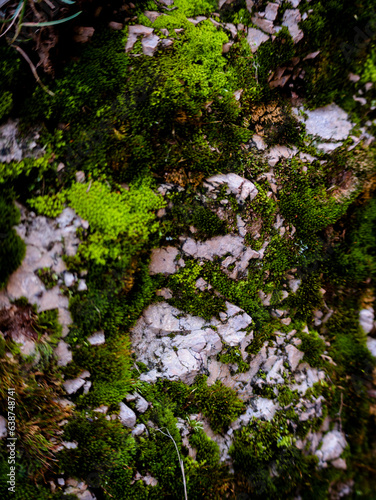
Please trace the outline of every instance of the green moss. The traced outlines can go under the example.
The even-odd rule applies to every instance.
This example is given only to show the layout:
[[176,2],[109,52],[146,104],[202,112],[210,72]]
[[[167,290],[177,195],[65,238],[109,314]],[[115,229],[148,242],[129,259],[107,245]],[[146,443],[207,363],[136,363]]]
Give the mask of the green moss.
[[239,347],[235,346],[236,347],[224,346],[223,350],[218,356],[218,360],[223,363],[228,364],[237,364],[237,369],[235,373],[242,373],[246,372],[249,368],[249,364],[243,360],[241,352]]
[[9,277],[20,265],[25,255],[26,247],[23,241],[16,232],[13,227],[19,222],[20,218],[19,210],[14,205],[11,196],[5,192],[0,197],[0,281],[0,289],[6,285]]
[[311,366],[315,367],[319,367],[323,365],[323,360],[320,355],[323,354],[326,348],[324,340],[320,338],[317,332],[312,329],[308,334],[304,332],[299,332],[298,336],[302,341],[301,345],[299,345],[299,349],[305,353],[304,357],[303,359]]

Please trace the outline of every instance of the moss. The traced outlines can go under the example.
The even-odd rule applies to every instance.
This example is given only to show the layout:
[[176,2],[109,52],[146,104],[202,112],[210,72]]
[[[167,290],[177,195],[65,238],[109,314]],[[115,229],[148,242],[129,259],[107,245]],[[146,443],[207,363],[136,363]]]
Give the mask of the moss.
[[301,346],[300,344],[299,349],[305,353],[304,359],[310,366],[317,367],[321,367],[323,364],[323,360],[320,355],[323,354],[326,348],[324,340],[319,337],[318,333],[311,329],[310,333],[301,332],[297,335],[302,341]]
[[239,347],[224,346],[222,352],[218,356],[218,360],[223,363],[228,364],[232,364],[237,365],[237,369],[235,373],[242,373],[246,372],[249,368],[249,364],[244,361]]
[[26,247],[23,241],[18,235],[13,227],[19,222],[20,218],[19,210],[13,205],[12,198],[10,195],[5,193],[0,196],[0,239],[1,243],[0,248],[0,289],[6,285],[9,277],[20,265],[25,255]]

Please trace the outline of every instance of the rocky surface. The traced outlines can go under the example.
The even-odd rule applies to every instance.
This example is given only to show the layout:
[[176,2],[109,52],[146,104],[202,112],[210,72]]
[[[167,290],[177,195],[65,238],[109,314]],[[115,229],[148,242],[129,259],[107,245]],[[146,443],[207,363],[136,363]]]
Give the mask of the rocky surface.
[[30,131],[26,136],[19,133],[18,121],[10,119],[5,124],[0,126],[0,163],[9,163],[13,161],[19,162],[26,157],[39,157],[43,155],[43,151],[37,142],[40,136],[38,127]]

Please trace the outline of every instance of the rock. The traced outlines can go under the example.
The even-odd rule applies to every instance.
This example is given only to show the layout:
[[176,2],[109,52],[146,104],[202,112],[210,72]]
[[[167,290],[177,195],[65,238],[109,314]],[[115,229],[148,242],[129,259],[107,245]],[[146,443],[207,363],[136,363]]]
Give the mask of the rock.
[[182,246],[182,251],[188,255],[200,259],[213,260],[214,256],[224,257],[227,253],[231,254],[235,257],[239,257],[242,253],[244,248],[244,242],[241,237],[228,234],[229,235],[215,237],[203,242],[197,242],[191,238],[188,238]]
[[329,432],[325,434],[322,440],[322,444],[320,450],[317,451],[316,454],[322,462],[330,461],[339,458],[342,453],[347,445],[346,439],[342,433],[338,431],[334,430]]
[[145,425],[141,423],[142,424],[138,424],[132,431],[132,435],[134,436],[138,436],[144,433],[146,429]]
[[263,151],[268,147],[262,138],[262,137],[256,134],[255,133],[252,137],[252,140],[258,150]]
[[293,293],[296,293],[301,283],[301,280],[299,279],[293,279],[289,280],[289,286]]
[[85,280],[80,279],[78,284],[77,291],[82,292],[80,291],[85,291],[87,290],[87,286]]
[[150,475],[148,472],[142,479],[144,483],[148,486],[152,486],[153,487],[157,486],[158,482],[158,480]]
[[25,136],[21,136],[18,129],[18,120],[9,119],[4,125],[0,126],[0,163],[9,163],[13,161],[19,162],[26,157],[41,157],[45,152],[38,146],[36,142],[39,138],[39,132],[37,128],[33,129]]
[[7,421],[4,417],[0,415],[0,439],[2,439],[6,437],[7,435]]
[[304,356],[304,352],[301,351],[292,345],[288,345],[287,347],[286,345],[286,352],[288,356],[288,360],[292,371],[294,372],[298,366],[300,362]]
[[103,331],[98,331],[87,338],[87,340],[91,345],[95,346],[100,345],[105,343],[105,335]]
[[251,14],[254,4],[256,3],[252,0],[246,0],[246,5],[247,9]]
[[157,18],[164,14],[154,11],[145,11],[144,14],[153,24]]
[[73,40],[77,43],[86,43],[90,40],[96,30],[92,27],[85,27],[81,26],[79,27],[75,27],[74,31],[75,35],[73,36]]
[[79,377],[75,379],[70,379],[63,383],[63,386],[68,395],[70,395],[75,393],[85,384],[85,380]]
[[249,28],[248,31],[247,39],[248,43],[250,46],[252,53],[255,53],[261,44],[269,40],[269,36],[257,29],[253,28]]
[[165,298],[165,299],[169,299],[173,297],[172,292],[170,289],[166,288],[161,288],[163,289],[157,290],[156,294],[157,296],[161,296]]
[[293,39],[294,43],[298,43],[302,39],[304,35],[303,31],[299,28],[298,24],[301,20],[301,15],[299,9],[287,9],[284,14],[283,17],[282,25],[288,27],[290,34]]
[[233,41],[229,41],[231,42],[228,42],[224,44],[223,45],[222,49],[222,53],[225,54],[229,52],[231,47],[232,46],[234,42]]
[[276,18],[278,13],[279,4],[277,3],[270,3],[272,2],[268,3],[265,9],[265,17],[266,19],[271,21],[275,21]]
[[74,284],[75,280],[75,278],[73,274],[69,272],[66,272],[64,275],[64,281],[65,285],[69,288],[70,287]]
[[376,339],[374,338],[367,338],[367,346],[369,350],[374,357],[376,357]]
[[123,25],[124,24],[113,21],[111,21],[108,26],[110,27],[108,28],[118,31],[123,29]]
[[126,52],[130,52],[133,48],[133,47],[137,40],[138,36],[147,36],[152,34],[154,30],[151,28],[140,25],[134,25],[128,27],[128,38],[126,43],[125,50]]
[[54,351],[58,359],[57,364],[59,366],[67,366],[72,360],[72,353],[69,348],[68,344],[62,340],[58,343],[58,344]]
[[331,464],[334,467],[338,469],[345,470],[347,470],[347,465],[345,459],[341,458],[337,458],[337,459],[332,461]]
[[251,18],[253,23],[254,24],[265,32],[271,34],[274,32],[273,23],[272,21],[261,17],[260,18],[257,14]]
[[76,449],[78,446],[77,442],[69,442],[63,441],[62,444],[66,449]]
[[156,249],[153,249],[151,256],[151,260],[149,268],[150,275],[161,273],[166,275],[169,274],[174,274],[176,271],[176,265],[175,260],[178,254],[178,250],[175,248],[170,246]]
[[136,415],[132,409],[131,409],[122,402],[119,403],[120,408],[119,419],[123,425],[130,428],[134,428],[137,419]]
[[157,48],[160,39],[157,35],[153,34],[151,34],[147,36],[144,36],[141,42],[142,46],[143,53],[148,56],[153,56]]
[[289,148],[285,146],[283,146],[277,145],[270,149],[270,150],[267,155],[268,159],[268,164],[271,166],[275,166],[281,158],[285,158],[288,159],[294,157],[297,152],[297,148],[295,147]]
[[149,406],[149,404],[141,395],[137,395],[136,408],[139,413],[145,413],[147,410]]
[[235,174],[231,173],[229,174],[219,174],[211,177],[207,179],[204,183],[204,187],[209,188],[209,191],[214,189],[224,184],[227,184],[229,189],[236,197],[240,201],[245,201],[248,197],[252,201],[257,195],[258,191],[252,182]]
[[347,113],[334,103],[331,104],[312,111],[308,110],[304,110],[308,117],[307,120],[297,114],[299,120],[304,121],[307,133],[311,135],[320,137],[326,140],[332,140],[337,141],[346,140],[351,130],[352,126],[351,122],[349,121]]
[[359,314],[359,321],[360,325],[363,329],[366,334],[370,333],[374,326],[374,312],[373,308],[368,308],[366,309],[362,309]]

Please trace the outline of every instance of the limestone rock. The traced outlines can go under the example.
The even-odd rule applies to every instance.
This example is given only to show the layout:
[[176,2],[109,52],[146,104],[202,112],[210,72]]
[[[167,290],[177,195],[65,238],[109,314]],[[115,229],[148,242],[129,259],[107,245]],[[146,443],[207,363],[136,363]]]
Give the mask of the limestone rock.
[[160,39],[157,35],[153,34],[149,34],[151,35],[144,36],[141,41],[143,53],[148,56],[153,56],[157,48]]
[[149,406],[149,404],[141,395],[137,394],[136,407],[137,411],[140,413],[145,413],[147,410]]
[[105,343],[105,335],[103,331],[99,331],[93,334],[89,337],[87,339],[90,344],[94,346],[100,345]]
[[367,346],[369,350],[374,357],[376,357],[376,339],[374,338],[367,338]]
[[73,358],[72,357],[72,353],[69,348],[68,344],[62,340],[58,343],[58,344],[54,351],[56,356],[57,356],[58,360],[57,362],[58,366],[65,366],[71,362]]
[[334,430],[325,434],[322,440],[322,445],[320,449],[315,453],[323,463],[329,461],[339,458],[343,451],[347,445],[346,439],[342,433],[336,430]]
[[362,309],[359,314],[359,322],[361,326],[366,334],[370,333],[374,326],[374,312],[373,308],[369,308],[365,309]]
[[329,141],[330,140],[337,141],[346,140],[352,128],[352,123],[349,121],[347,113],[334,103],[333,103],[324,107],[318,108],[312,111],[308,110],[304,110],[308,117],[307,119],[303,119],[301,116],[297,115],[298,119],[305,122],[307,133]]
[[120,408],[119,419],[123,425],[130,428],[134,428],[137,419],[136,415],[132,409],[131,409],[122,402],[119,403]]
[[173,247],[169,246],[152,250],[151,259],[149,270],[151,275],[160,273],[165,274],[172,274],[176,272],[176,265],[175,260],[178,254],[178,250]]
[[300,41],[304,36],[303,31],[299,28],[298,24],[301,20],[301,15],[299,9],[287,9],[283,16],[283,20],[282,25],[287,27],[294,42],[296,43]]
[[304,356],[304,352],[301,351],[292,345],[287,345],[286,350],[288,356],[288,360],[292,371],[294,372],[298,366],[300,362]]
[[250,46],[252,53],[255,53],[261,44],[265,42],[269,39],[269,36],[264,33],[261,31],[255,28],[249,28],[248,31],[247,39],[248,43]]
[[85,380],[79,377],[75,379],[70,379],[63,383],[63,386],[66,392],[70,395],[75,393],[85,384]]
[[230,191],[232,193],[236,196],[239,201],[245,201],[248,197],[252,201],[257,195],[258,191],[254,184],[250,181],[235,174],[232,173],[228,174],[219,174],[211,177],[206,180],[204,184],[205,187],[209,188],[209,191],[224,184],[227,184]]
[[145,425],[141,423],[142,424],[138,424],[132,431],[132,435],[134,436],[138,436],[144,433],[146,429]]

